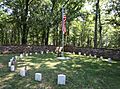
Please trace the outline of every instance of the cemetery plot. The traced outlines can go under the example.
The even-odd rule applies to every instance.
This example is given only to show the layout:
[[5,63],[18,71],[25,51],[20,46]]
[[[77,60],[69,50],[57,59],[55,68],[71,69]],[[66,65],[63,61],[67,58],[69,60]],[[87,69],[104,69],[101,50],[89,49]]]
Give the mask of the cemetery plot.
[[[32,55],[20,55],[10,54],[5,56],[1,55],[0,56],[0,65],[2,65],[0,72],[0,88],[5,89],[18,89],[16,88],[23,89],[79,89],[80,87],[83,89],[88,89],[92,88],[94,89],[98,89],[98,87],[101,89],[119,89],[120,85],[119,86],[120,80],[120,62],[118,61],[112,61],[112,59],[111,58],[105,59],[108,61],[102,61],[105,60],[103,57],[98,57],[104,60],[97,60],[97,55],[96,58],[93,54],[93,56],[89,55],[90,57],[85,56],[84,54],[82,55],[79,53],[78,55],[74,54],[75,55],[68,53],[70,54],[65,54],[65,56],[69,57],[73,60],[57,60],[56,55],[53,53],[45,53],[41,54],[41,52],[36,55],[36,53],[32,53]],[[15,71],[14,70],[14,65],[9,62],[13,62],[12,56],[16,58]],[[12,66],[12,71],[10,71],[10,69]],[[24,61],[22,60],[23,58],[24,60]],[[25,67],[26,65],[26,69]]]

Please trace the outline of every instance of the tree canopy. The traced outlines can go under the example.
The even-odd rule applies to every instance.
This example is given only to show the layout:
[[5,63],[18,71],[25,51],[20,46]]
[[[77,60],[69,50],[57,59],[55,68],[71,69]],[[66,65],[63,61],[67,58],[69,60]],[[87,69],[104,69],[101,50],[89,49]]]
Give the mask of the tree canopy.
[[61,16],[62,5],[63,7],[64,5],[66,17],[67,15],[66,26],[67,31],[65,34],[65,45],[71,45],[80,47],[103,48],[120,48],[120,4],[119,0],[68,0],[0,0],[0,45],[55,45],[60,46],[61,44],[62,32],[61,28],[62,28],[61,24],[62,18],[62,14]]

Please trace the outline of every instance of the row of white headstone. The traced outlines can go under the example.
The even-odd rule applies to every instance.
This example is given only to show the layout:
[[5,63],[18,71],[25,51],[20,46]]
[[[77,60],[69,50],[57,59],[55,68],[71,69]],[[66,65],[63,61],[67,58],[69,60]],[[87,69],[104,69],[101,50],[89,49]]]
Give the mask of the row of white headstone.
[[[20,58],[24,58],[22,57],[25,56],[32,55],[34,53],[28,53],[30,54],[26,53],[22,53],[24,54],[20,54]],[[44,51],[41,51],[40,54],[44,54]],[[51,51],[47,50],[46,53],[49,53]],[[36,55],[39,53],[35,52]],[[52,51],[51,53],[53,53]]]
[[[66,75],[62,74],[59,74],[58,77],[57,84],[64,85],[65,85],[66,81]],[[35,73],[35,80],[38,81],[42,81],[42,73]],[[25,77],[27,73],[26,69],[25,68],[21,68],[23,69],[20,69],[20,76]],[[15,71],[15,66],[13,64],[11,67],[11,71]]]
[[[104,61],[108,61],[110,64],[112,61],[112,59],[111,58],[105,59],[104,60],[103,56],[100,56],[100,59]],[[92,57],[92,55],[90,54],[89,53],[89,57]],[[96,58],[98,57],[96,56],[95,54],[93,57]],[[81,52],[77,53],[80,55],[81,55]],[[86,56],[85,52],[84,55],[85,56]]]
[[[58,77],[57,84],[64,85],[65,85],[66,81],[66,75],[62,74],[59,74]],[[8,62],[8,66],[9,66],[11,71],[15,71],[15,65],[12,65],[12,63],[14,58],[13,56],[11,60],[10,58],[10,62]],[[25,77],[27,75],[27,71],[26,68],[22,68],[21,70],[20,68],[20,76]],[[40,73],[35,73],[35,80],[38,81],[42,81],[42,74]],[[20,54],[20,58],[23,58],[24,56],[24,54]],[[26,53],[25,56],[28,56],[28,53]],[[15,56],[16,60],[18,57],[19,56]],[[41,51],[41,54],[43,54],[43,51]],[[38,52],[34,53],[37,54],[37,53]],[[32,53],[29,54],[32,55]],[[47,52],[46,51],[46,53],[47,53]]]
[[[60,74],[58,75],[57,84],[64,85],[65,85],[66,81],[66,75],[62,74]],[[42,81],[42,73],[35,73],[35,80],[38,81]],[[26,70],[25,69],[21,69],[20,72],[20,76],[25,77],[26,75]]]

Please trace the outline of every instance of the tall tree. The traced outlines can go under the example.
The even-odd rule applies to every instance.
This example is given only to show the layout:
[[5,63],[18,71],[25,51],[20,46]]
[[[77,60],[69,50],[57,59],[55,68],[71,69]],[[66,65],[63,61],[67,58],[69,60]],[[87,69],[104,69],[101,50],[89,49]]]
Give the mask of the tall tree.
[[97,37],[98,25],[98,17],[99,5],[99,0],[96,0],[96,7],[95,20],[95,25],[94,38],[94,48],[97,48]]

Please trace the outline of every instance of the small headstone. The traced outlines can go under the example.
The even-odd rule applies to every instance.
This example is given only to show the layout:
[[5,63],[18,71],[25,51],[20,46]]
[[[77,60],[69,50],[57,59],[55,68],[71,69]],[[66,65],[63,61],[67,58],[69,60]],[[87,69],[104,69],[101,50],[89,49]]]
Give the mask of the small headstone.
[[95,56],[94,54],[94,58],[97,58],[96,54]]
[[11,67],[12,62],[8,62],[8,67]]
[[75,55],[75,52],[72,53]]
[[20,54],[20,58],[22,59],[23,58],[23,54]]
[[35,80],[37,81],[41,81],[42,79],[42,74],[40,73],[35,73]]
[[101,57],[100,55],[100,59],[103,59],[102,55]]
[[57,83],[61,85],[65,85],[66,79],[66,75],[62,74],[60,74],[58,75],[58,79]]
[[53,51],[50,52],[53,53]]
[[26,70],[24,68],[20,70],[20,76],[24,77],[25,75],[26,77]]
[[43,51],[41,51],[41,54],[43,54]]
[[84,55],[85,56],[86,56],[85,52]]
[[111,58],[108,58],[108,62],[111,63],[112,63],[112,62]]
[[27,56],[28,56],[28,53],[24,54]]
[[39,53],[35,52],[35,56],[36,55]]
[[15,66],[13,64],[10,68],[11,71],[15,71]]
[[48,55],[49,51],[49,50],[47,50],[46,52]]
[[89,54],[89,57],[91,57],[91,54]]
[[32,53],[29,54],[32,55]]
[[81,52],[79,52],[79,55],[81,55]]

